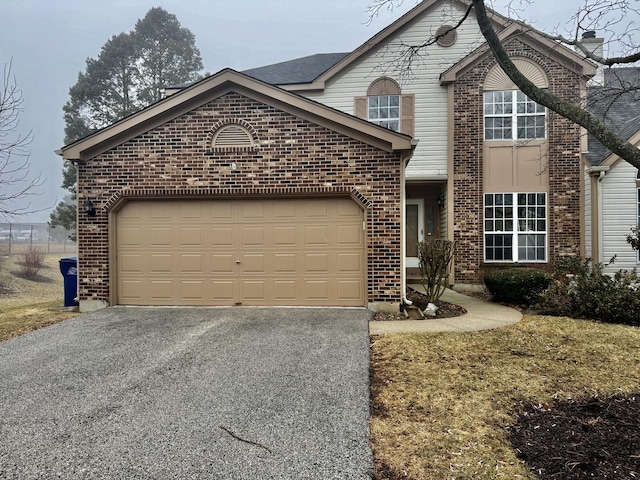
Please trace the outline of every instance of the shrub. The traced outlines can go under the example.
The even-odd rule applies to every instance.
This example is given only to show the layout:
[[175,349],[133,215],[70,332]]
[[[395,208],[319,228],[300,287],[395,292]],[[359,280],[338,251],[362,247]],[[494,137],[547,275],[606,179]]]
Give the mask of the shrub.
[[[541,297],[537,307],[541,313],[592,319],[610,323],[619,323],[633,325],[640,325],[640,279],[635,271],[619,270],[612,275],[605,274],[604,269],[607,265],[600,263],[593,264],[589,258],[584,260],[575,261],[569,267],[566,261],[554,265],[554,281],[549,289]],[[610,260],[609,265],[614,263],[615,257]]]
[[506,268],[486,273],[483,278],[485,285],[495,300],[518,305],[529,305],[535,302],[540,293],[548,287],[552,277],[546,272],[538,269],[530,268]]
[[24,250],[20,255],[20,261],[21,271],[24,277],[29,278],[34,278],[39,272],[44,265],[46,252],[43,248],[31,245]]
[[425,290],[425,294],[428,302],[433,303],[441,297],[447,287],[447,280],[449,273],[449,266],[453,257],[455,246],[454,242],[448,240],[436,239],[438,240],[423,241],[418,243],[418,255],[421,280]]

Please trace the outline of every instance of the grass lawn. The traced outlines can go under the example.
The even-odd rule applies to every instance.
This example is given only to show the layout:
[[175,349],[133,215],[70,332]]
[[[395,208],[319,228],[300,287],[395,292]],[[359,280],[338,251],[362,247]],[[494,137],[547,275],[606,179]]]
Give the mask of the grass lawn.
[[[546,476],[531,473],[529,466],[519,459],[511,442],[509,430],[524,407],[534,405],[542,409],[558,401],[610,395],[640,393],[640,328],[555,317],[525,316],[522,322],[509,327],[486,332],[389,335],[371,338],[371,392],[372,398],[371,439],[378,479],[451,479],[636,478],[628,472],[614,477],[605,476]],[[640,463],[640,445],[636,444],[634,463]],[[564,449],[572,447],[566,438],[558,438]],[[640,478],[640,470],[635,473]]]
[[63,279],[59,269],[59,258],[74,255],[69,253],[46,254],[44,266],[35,277],[29,279],[22,275],[20,264],[20,249],[16,248],[14,253],[10,256],[0,258],[0,341],[70,318],[79,313],[63,309],[64,300]]

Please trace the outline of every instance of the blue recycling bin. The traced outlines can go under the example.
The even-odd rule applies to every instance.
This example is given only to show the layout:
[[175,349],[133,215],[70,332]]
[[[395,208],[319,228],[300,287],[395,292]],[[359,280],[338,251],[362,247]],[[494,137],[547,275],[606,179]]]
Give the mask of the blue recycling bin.
[[64,306],[68,307],[77,305],[76,297],[77,297],[77,257],[70,257],[68,258],[63,258],[59,260],[60,266],[60,270],[63,276],[64,282]]

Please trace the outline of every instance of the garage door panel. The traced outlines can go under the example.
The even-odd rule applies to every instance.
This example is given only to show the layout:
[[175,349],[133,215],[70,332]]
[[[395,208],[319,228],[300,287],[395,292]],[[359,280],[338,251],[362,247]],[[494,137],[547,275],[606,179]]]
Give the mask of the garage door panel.
[[305,274],[322,273],[327,273],[329,270],[329,258],[328,254],[322,253],[317,253],[313,254],[305,254]]
[[255,304],[256,301],[263,302],[266,300],[266,282],[262,280],[244,280],[241,282],[242,296],[242,303],[251,302]]
[[363,286],[362,279],[353,279],[349,280],[337,280],[337,296],[342,300],[348,301],[349,300],[356,300],[360,298],[362,294],[361,293]]
[[117,269],[118,303],[140,305],[331,305],[364,306],[366,292],[363,221],[363,210],[351,199],[322,199],[162,201],[137,201],[126,204],[117,217]]
[[229,253],[222,253],[220,254],[215,254],[211,255],[211,274],[233,274],[235,269],[234,255]]
[[310,247],[325,246],[329,246],[329,227],[326,225],[315,225],[311,226],[304,226],[304,246]]
[[145,270],[145,256],[141,253],[132,253],[130,254],[121,255],[120,260],[119,269],[123,272],[129,274],[136,274],[141,275]]
[[155,247],[170,248],[173,244],[173,228],[168,226],[166,227],[150,227],[149,229],[148,242],[150,247]]
[[204,248],[203,235],[203,227],[180,227],[179,232],[180,246],[185,247],[197,247]]
[[297,230],[296,226],[276,226],[272,228],[273,236],[273,241],[272,245],[275,247],[285,246],[288,247],[294,247],[298,244],[297,237]]
[[169,274],[174,273],[173,270],[172,263],[173,255],[170,253],[151,253],[148,255],[149,259],[149,266],[148,271],[153,274]]
[[202,253],[191,253],[187,254],[180,254],[179,259],[180,273],[183,274],[197,273],[202,274],[205,270],[204,259]]
[[119,285],[120,298],[127,301],[132,302],[137,302],[145,300],[145,292],[142,279],[128,279],[126,280],[122,280]]
[[148,294],[153,300],[158,301],[162,301],[163,304],[174,301],[175,300],[174,291],[174,281],[170,279],[164,280],[150,280],[148,287],[149,291]]
[[204,292],[204,281],[200,279],[193,279],[189,280],[181,279],[179,282],[179,298],[183,300],[191,301],[195,301],[199,304],[205,299]]
[[259,226],[252,226],[250,227],[240,227],[241,247],[265,247],[265,227]]
[[292,274],[297,273],[297,260],[298,256],[294,253],[282,253],[278,254],[274,254],[273,261],[273,270],[275,274],[283,273],[287,273]]
[[210,230],[211,239],[210,246],[215,248],[218,247],[231,247],[235,245],[236,241],[235,228],[230,226],[228,227],[212,227]]
[[144,236],[142,227],[135,227],[123,226],[120,231],[118,238],[119,239],[118,246],[121,247],[137,247],[142,248],[144,247],[143,243],[145,236]]
[[213,280],[211,283],[211,297],[213,305],[231,305],[235,302],[236,294],[236,282],[232,280]]
[[337,239],[337,245],[348,245],[361,246],[363,239],[363,234],[362,227],[358,225],[336,225]]
[[298,298],[297,282],[289,280],[275,280],[273,283],[273,291],[274,301],[286,302],[282,304],[287,304],[291,302],[295,302]]
[[305,300],[316,301],[321,300],[325,301],[329,300],[330,283],[328,279],[324,280],[319,279],[317,280],[308,280],[304,282],[306,293]]
[[362,256],[358,254],[350,252],[339,252],[337,255],[337,273],[356,273],[361,272],[363,267],[362,262]]

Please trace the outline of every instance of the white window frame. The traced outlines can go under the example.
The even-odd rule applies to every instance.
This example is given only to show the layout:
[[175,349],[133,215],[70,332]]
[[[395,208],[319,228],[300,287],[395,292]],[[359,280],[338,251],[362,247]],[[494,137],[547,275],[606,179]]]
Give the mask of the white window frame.
[[[484,262],[489,263],[548,263],[548,212],[548,194],[544,192],[499,192],[484,194],[483,236],[484,240]],[[528,257],[530,253],[534,253],[533,258]],[[499,251],[503,255],[496,255]],[[541,253],[543,258],[538,258]]]
[[[486,141],[516,141],[547,140],[547,109],[543,106],[528,98],[525,94],[518,90],[509,90],[505,91],[485,91],[483,96],[484,110],[484,137]],[[541,118],[544,124],[543,126],[519,126],[519,121],[527,118]],[[498,120],[503,119],[503,125],[495,125],[488,129],[488,119]],[[535,131],[533,136],[519,135],[521,127],[526,132]],[[503,132],[502,136],[496,138],[495,134],[487,136],[488,131],[494,132]],[[537,136],[537,132],[541,127],[543,132],[543,136]],[[511,135],[507,137],[503,136],[509,128]]]
[[[371,122],[397,132],[400,132],[401,122],[401,95],[397,94],[392,94],[390,95],[371,95],[367,97],[367,112],[368,120]],[[397,116],[391,115],[393,109],[397,109]],[[392,99],[395,99],[397,105],[392,105]],[[378,105],[371,105],[375,102]]]

